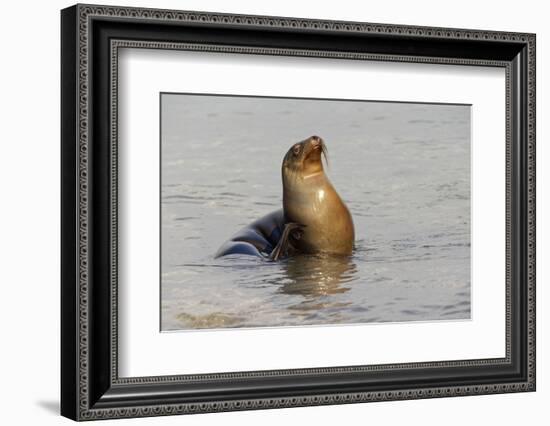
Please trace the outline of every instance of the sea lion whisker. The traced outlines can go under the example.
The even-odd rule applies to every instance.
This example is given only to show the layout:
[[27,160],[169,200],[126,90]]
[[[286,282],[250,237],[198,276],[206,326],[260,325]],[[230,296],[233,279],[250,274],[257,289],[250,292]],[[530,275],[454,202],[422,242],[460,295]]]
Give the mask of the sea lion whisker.
[[322,143],[321,145],[321,149],[322,155],[324,158],[325,162],[327,166],[328,167],[329,167],[328,152],[328,150],[325,144],[326,143]]

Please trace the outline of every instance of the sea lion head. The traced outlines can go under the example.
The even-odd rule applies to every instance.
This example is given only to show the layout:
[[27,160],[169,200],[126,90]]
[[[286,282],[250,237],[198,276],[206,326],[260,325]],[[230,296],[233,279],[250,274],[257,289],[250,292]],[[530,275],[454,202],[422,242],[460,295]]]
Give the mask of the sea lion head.
[[288,151],[283,159],[282,168],[283,178],[304,178],[324,172],[323,166],[322,155],[327,162],[327,148],[322,138],[314,135],[300,142],[294,144]]

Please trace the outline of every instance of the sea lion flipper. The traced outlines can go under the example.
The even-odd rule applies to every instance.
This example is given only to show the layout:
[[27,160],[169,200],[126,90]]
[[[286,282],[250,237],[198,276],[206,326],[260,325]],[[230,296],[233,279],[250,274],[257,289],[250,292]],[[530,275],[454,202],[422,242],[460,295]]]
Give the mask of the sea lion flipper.
[[292,247],[291,240],[290,242],[291,237],[299,239],[301,235],[301,230],[303,229],[304,225],[299,224],[290,222],[291,223],[286,223],[281,237],[276,246],[271,253],[269,257],[270,260],[275,261],[287,256],[289,251]]

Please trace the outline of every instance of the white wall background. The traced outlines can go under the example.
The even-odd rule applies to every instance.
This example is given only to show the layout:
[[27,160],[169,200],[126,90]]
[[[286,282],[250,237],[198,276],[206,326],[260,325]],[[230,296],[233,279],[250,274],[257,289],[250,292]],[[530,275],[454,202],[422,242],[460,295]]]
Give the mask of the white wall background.
[[[59,152],[59,10],[73,3],[65,1],[53,0],[46,2],[31,1],[11,2],[2,6],[0,85],[0,183],[2,202],[0,206],[0,394],[2,424],[69,424],[68,420],[58,416],[59,392]],[[550,127],[545,119],[550,113],[548,81],[550,74],[550,34],[544,2],[535,0],[515,1],[504,0],[494,1],[462,0],[448,3],[435,0],[364,2],[345,0],[334,2],[283,0],[264,2],[249,0],[125,0],[115,1],[103,0],[104,4],[242,13],[466,28],[537,32],[537,72],[538,146],[537,150],[538,282],[538,389],[536,393],[304,408],[148,419],[118,420],[119,424],[169,424],[208,425],[219,424],[238,425],[311,423],[320,425],[365,423],[376,424],[440,425],[464,425],[488,422],[501,425],[546,424],[550,397],[550,317],[547,310],[550,306],[549,277],[550,236],[547,218],[550,212],[550,151],[547,143]]]

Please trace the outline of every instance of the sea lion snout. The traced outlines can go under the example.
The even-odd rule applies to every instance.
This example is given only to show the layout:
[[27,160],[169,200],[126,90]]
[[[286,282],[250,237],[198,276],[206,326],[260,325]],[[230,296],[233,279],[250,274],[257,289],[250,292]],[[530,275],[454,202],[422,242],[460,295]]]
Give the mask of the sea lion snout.
[[309,140],[312,144],[314,146],[320,146],[323,142],[322,138],[316,135],[314,135],[310,137]]
[[306,144],[310,144],[311,150],[323,150],[324,141],[321,137],[314,135],[307,139],[306,140]]

